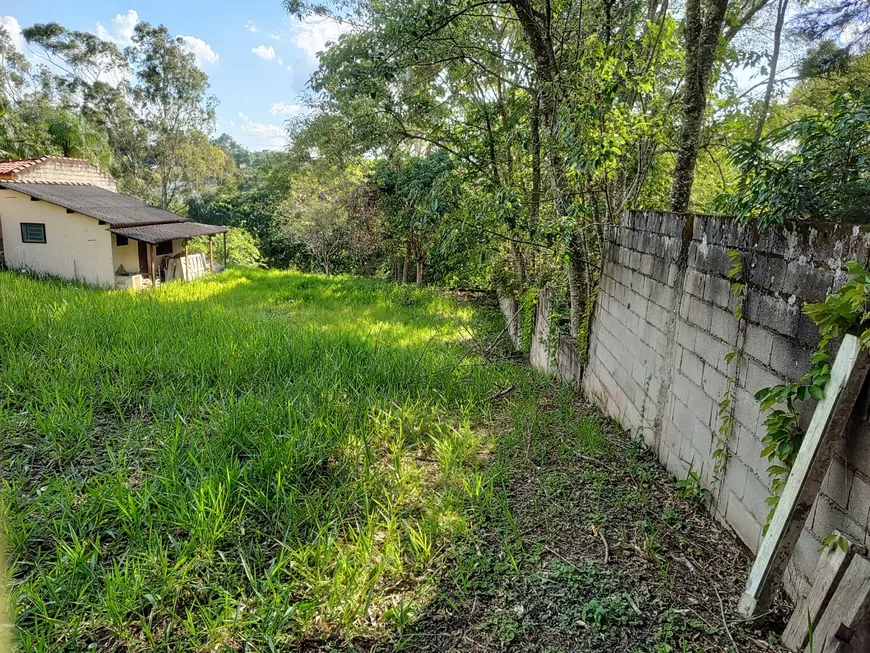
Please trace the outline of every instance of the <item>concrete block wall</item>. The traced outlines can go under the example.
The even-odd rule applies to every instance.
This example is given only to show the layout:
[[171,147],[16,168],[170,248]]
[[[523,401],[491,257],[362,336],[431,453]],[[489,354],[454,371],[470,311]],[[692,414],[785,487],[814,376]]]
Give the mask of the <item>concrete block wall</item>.
[[[536,307],[532,330],[529,357],[530,365],[543,372],[555,375],[560,381],[571,382],[577,382],[581,380],[583,368],[581,364],[577,341],[574,337],[562,333],[558,333],[558,340],[554,343],[550,342],[552,337],[550,333],[550,306],[553,290],[544,288],[539,295]],[[505,316],[509,319],[511,305],[502,303],[500,298],[500,305]]]
[[[759,389],[801,377],[819,337],[815,325],[801,312],[804,303],[819,301],[847,279],[840,267],[848,260],[868,261],[870,233],[849,225],[766,230],[760,233],[726,218],[651,212],[631,212],[613,232],[607,248],[590,338],[589,360],[583,375],[584,390],[609,414],[646,440],[670,472],[683,479],[692,469],[713,493],[712,509],[722,522],[729,524],[751,551],[757,550],[769,508],[764,501],[769,496],[768,461],[761,458],[764,418],[753,395]],[[805,593],[818,553],[820,540],[836,528],[865,543],[870,512],[870,426],[856,417],[825,481],[786,576],[787,589],[794,595]],[[744,313],[746,320],[742,359],[728,364],[724,357],[737,343],[739,325],[733,314],[736,298],[730,291],[728,251],[740,250],[748,286]],[[735,425],[728,444],[732,455],[721,479],[715,481],[713,458],[719,427],[718,405],[734,377]],[[814,406],[805,406],[807,419]]]
[[14,181],[18,182],[84,184],[96,186],[115,192],[117,191],[116,184],[113,178],[88,161],[81,159],[77,159],[57,157],[45,157],[43,160],[14,174]]

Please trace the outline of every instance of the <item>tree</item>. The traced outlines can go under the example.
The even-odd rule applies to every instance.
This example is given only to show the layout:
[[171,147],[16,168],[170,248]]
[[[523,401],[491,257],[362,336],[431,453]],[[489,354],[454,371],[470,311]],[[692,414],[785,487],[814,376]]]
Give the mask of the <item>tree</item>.
[[684,212],[688,210],[700,146],[700,140],[707,104],[707,92],[715,60],[717,48],[728,8],[728,0],[687,0],[685,7],[684,31],[685,53],[685,66],[682,93],[682,122],[671,194],[670,209],[676,212]]
[[309,171],[294,178],[294,185],[289,198],[283,206],[284,230],[288,237],[302,243],[309,251],[326,275],[331,275],[333,258],[340,251],[346,236],[348,222],[347,201],[348,181],[334,170]]
[[870,199],[870,92],[855,90],[838,93],[824,112],[809,115],[772,132],[762,142],[747,140],[737,145],[733,154],[734,160],[743,177],[737,189],[718,198],[717,207],[733,214],[745,222],[753,222],[762,227],[807,219],[827,221],[866,221],[865,207]]
[[138,23],[135,28],[132,39],[133,43],[125,52],[129,60],[137,66],[136,76],[137,84],[133,90],[133,98],[140,119],[149,131],[148,155],[152,162],[151,171],[155,182],[157,203],[166,210],[176,200],[183,181],[182,147],[193,131],[210,132],[214,122],[216,99],[208,94],[208,77],[196,65],[194,56],[183,49],[181,39],[171,37],[165,26],[153,27],[147,23]]

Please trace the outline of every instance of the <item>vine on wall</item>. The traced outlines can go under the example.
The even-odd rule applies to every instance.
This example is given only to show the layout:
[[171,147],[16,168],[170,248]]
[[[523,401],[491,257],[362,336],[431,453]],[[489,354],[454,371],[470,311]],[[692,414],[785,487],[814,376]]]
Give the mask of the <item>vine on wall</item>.
[[731,250],[726,253],[732,264],[727,277],[731,280],[730,290],[737,297],[733,313],[737,321],[737,330],[732,348],[724,357],[727,364],[731,366],[731,372],[727,379],[727,386],[722,398],[718,405],[719,426],[717,432],[716,448],[713,453],[714,466],[713,479],[720,487],[729,461],[733,454],[730,448],[730,443],[735,421],[735,393],[739,366],[741,361],[746,328],[744,316],[744,310],[747,288],[743,272],[743,261],[741,253],[737,250]]
[[[844,266],[851,279],[843,287],[828,296],[824,302],[805,305],[804,311],[818,326],[821,338],[816,350],[811,357],[809,371],[795,382],[761,389],[755,394],[762,411],[770,411],[764,422],[766,432],[762,439],[765,447],[761,455],[771,463],[767,470],[770,478],[772,495],[766,501],[771,508],[764,530],[766,534],[803,438],[795,404],[810,399],[822,400],[826,386],[830,379],[830,355],[834,344],[853,328],[867,322],[870,317],[870,273],[859,263],[852,261]],[[862,348],[870,347],[870,328],[864,328],[859,337]]]

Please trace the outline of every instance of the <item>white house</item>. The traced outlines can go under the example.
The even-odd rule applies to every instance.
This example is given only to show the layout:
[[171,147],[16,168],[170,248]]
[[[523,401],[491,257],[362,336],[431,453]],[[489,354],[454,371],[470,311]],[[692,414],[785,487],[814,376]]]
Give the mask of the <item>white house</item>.
[[[192,277],[194,268],[200,273],[204,268],[203,257],[186,256],[186,239],[197,236],[208,236],[211,250],[211,236],[226,233],[227,228],[188,221],[183,217],[117,193],[114,179],[86,160],[45,156],[40,158],[0,162],[0,266],[47,273],[104,287],[136,287],[176,276]],[[213,269],[213,257],[210,253],[208,264]]]

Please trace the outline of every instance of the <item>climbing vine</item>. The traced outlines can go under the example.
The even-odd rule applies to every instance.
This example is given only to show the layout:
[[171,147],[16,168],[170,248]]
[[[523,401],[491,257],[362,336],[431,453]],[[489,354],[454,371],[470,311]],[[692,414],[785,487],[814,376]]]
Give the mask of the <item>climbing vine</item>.
[[743,275],[743,262],[741,253],[737,250],[732,250],[726,253],[732,264],[728,274],[731,292],[737,297],[733,313],[737,323],[737,330],[733,347],[725,356],[726,363],[731,366],[732,371],[727,380],[727,386],[722,398],[718,405],[718,425],[716,447],[713,453],[714,467],[713,478],[718,484],[724,475],[728,462],[733,454],[729,448],[735,420],[735,392],[737,385],[737,376],[745,334],[744,307],[747,287]]
[[[765,534],[777,506],[788,476],[798,452],[803,436],[795,406],[796,402],[823,398],[825,388],[830,379],[830,357],[832,345],[851,329],[867,321],[870,316],[870,275],[865,267],[854,261],[846,264],[845,269],[851,278],[843,287],[828,296],[824,302],[805,305],[804,311],[818,326],[821,338],[815,353],[811,356],[809,371],[795,382],[761,389],[755,394],[762,411],[770,411],[764,422],[766,432],[762,439],[765,447],[761,454],[772,464],[768,467],[772,494],[766,501],[771,508],[765,528]],[[859,337],[862,348],[870,347],[870,328],[864,328]]]

